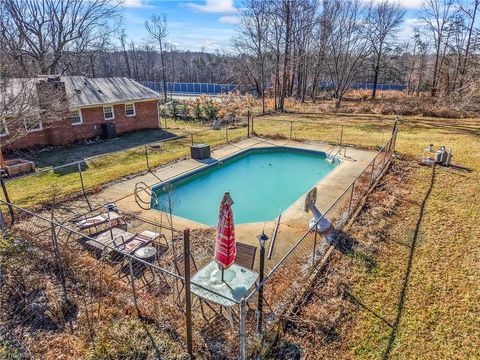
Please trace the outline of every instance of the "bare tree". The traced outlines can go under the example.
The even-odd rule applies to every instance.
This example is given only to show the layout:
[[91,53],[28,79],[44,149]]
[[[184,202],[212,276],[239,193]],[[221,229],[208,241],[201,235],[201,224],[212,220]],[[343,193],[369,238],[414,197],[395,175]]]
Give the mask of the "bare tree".
[[114,20],[118,19],[118,2],[110,0],[0,0],[0,10],[5,13],[3,17],[9,24],[1,28],[12,28],[7,32],[2,32],[0,36],[5,37],[11,51],[22,59],[29,58],[34,60],[42,74],[54,74],[59,72],[63,59],[74,52],[81,53],[87,49],[108,31],[111,35],[115,28]]
[[336,100],[335,107],[339,108],[342,100],[345,94],[351,87],[352,83],[358,74],[369,50],[369,43],[362,18],[364,9],[359,0],[331,0],[324,3],[324,11],[331,12],[331,30],[327,44],[329,51],[329,61],[327,62]]
[[445,55],[445,44],[448,34],[448,25],[452,14],[451,11],[453,0],[424,0],[423,7],[423,12],[422,19],[428,32],[430,33],[434,41],[434,66],[432,76],[432,81],[431,96],[436,96],[438,89],[439,74],[444,55]]
[[[239,29],[239,35],[234,43],[236,48],[244,59],[243,63],[253,65],[253,68],[247,67],[247,71],[252,75],[253,80],[256,85],[258,95],[262,97],[262,113],[265,113],[265,72],[267,53],[267,39],[269,28],[269,3],[261,0],[248,0],[243,4],[242,17]],[[253,56],[255,61],[248,61],[245,57]]]
[[463,5],[465,4],[460,3],[460,10],[466,15],[468,20],[467,31],[467,37],[465,51],[463,55],[463,60],[460,66],[460,91],[462,92],[464,91],[463,87],[464,87],[465,80],[468,74],[468,62],[471,54],[472,44],[472,37],[474,30],[475,22],[480,3],[480,0],[472,0],[470,7]]
[[128,76],[130,78],[132,77],[132,73],[130,65],[129,56],[129,55],[126,48],[126,34],[124,29],[123,29],[120,34],[119,38],[126,67]]
[[167,91],[166,74],[164,54],[164,50],[165,40],[168,34],[167,29],[167,25],[166,16],[160,16],[152,15],[151,19],[145,22],[145,27],[148,32],[150,37],[158,42],[160,54],[161,66],[161,70],[163,86],[164,100],[167,101]]
[[370,41],[374,59],[373,67],[374,77],[372,93],[371,98],[375,99],[383,58],[386,52],[386,48],[390,46],[390,42],[394,37],[396,31],[403,21],[405,13],[405,11],[399,4],[390,0],[382,0],[379,2],[371,3],[368,8],[367,20],[368,36]]

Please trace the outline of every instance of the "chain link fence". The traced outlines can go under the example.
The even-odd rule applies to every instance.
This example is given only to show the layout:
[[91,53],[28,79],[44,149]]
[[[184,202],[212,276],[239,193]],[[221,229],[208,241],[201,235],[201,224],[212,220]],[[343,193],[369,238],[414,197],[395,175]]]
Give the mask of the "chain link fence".
[[[280,224],[277,241],[292,244],[286,253],[274,253],[266,268],[266,277],[240,300],[226,297],[187,279],[212,260],[214,229],[199,229],[186,233],[173,228],[160,218],[156,221],[144,219],[132,214],[120,212],[122,221],[114,228],[126,233],[112,234],[111,227],[86,231],[75,228],[78,221],[103,214],[103,207],[65,222],[56,221],[56,208],[41,215],[0,200],[3,230],[0,249],[1,287],[0,299],[5,310],[0,317],[1,323],[37,357],[55,356],[52,352],[61,351],[71,358],[118,358],[127,354],[142,358],[152,354],[159,358],[173,358],[192,351],[197,357],[214,359],[255,358],[267,348],[265,334],[271,334],[292,311],[292,307],[301,297],[310,278],[322,265],[332,250],[348,251],[342,241],[342,227],[356,210],[371,187],[387,166],[393,155],[397,129],[366,168],[323,215],[334,227],[327,236],[310,229],[293,241],[289,232],[282,232],[282,227],[289,224]],[[48,189],[57,189],[56,198],[58,202],[76,192],[89,194],[107,178],[117,176],[116,172],[101,163],[113,155],[119,162],[128,161],[145,169],[155,167],[170,159],[188,155],[190,144],[202,142],[217,145],[249,135],[244,127],[215,130],[215,138],[208,135],[209,130],[194,133],[175,139],[128,150],[126,154],[111,154],[80,163],[71,164],[46,172],[13,180],[28,193],[14,200],[25,202],[28,196],[37,196],[36,201],[49,201],[41,187],[43,182],[59,182],[58,177],[72,179],[69,186],[49,185]],[[143,234],[146,230],[158,235],[151,244],[155,249],[155,258],[145,260],[120,247],[124,236]],[[332,126],[324,133],[335,143],[345,136],[345,129]],[[287,122],[286,133],[297,140],[306,134]],[[7,206],[13,209],[17,220],[12,226],[4,226],[12,223]],[[26,180],[34,177],[43,180],[36,185]],[[260,313],[263,321],[259,324]]]
[[[48,203],[53,196],[66,199],[98,192],[107,184],[123,177],[153,170],[162,165],[178,159],[190,157],[190,146],[194,144],[207,144],[214,147],[237,141],[250,135],[247,120],[238,122],[234,125],[225,125],[217,130],[209,129],[187,132],[178,132],[182,135],[176,137],[98,156],[88,158],[84,160],[60,166],[30,174],[5,180],[5,186],[11,203],[24,207],[31,208]],[[7,200],[3,194],[2,199]]]
[[[386,168],[393,155],[397,133],[395,128],[393,134],[371,162],[315,224],[327,218],[332,226],[329,232],[322,234],[314,230],[315,226],[307,231],[295,241],[289,250],[278,258],[274,258],[263,281],[245,297],[241,301],[241,305],[245,310],[242,314],[240,327],[242,335],[240,339],[241,347],[241,359],[262,357],[267,348],[264,342],[271,334],[282,327],[285,319],[294,311],[295,304],[300,301],[312,274],[316,273],[326,260],[330,252],[335,248],[342,252],[347,253],[352,250],[347,248],[352,242],[345,241],[349,236],[342,232],[342,228],[356,210],[371,187]],[[262,326],[258,324],[258,306],[263,306],[263,319]],[[292,242],[289,238],[282,239],[281,224],[276,241],[281,242]],[[259,300],[259,293],[263,290],[263,301]]]
[[[347,124],[330,124],[328,120],[320,121],[305,121],[282,119],[271,119],[263,117],[256,117],[252,123],[252,131],[256,136],[278,139],[288,139],[298,141],[310,141],[349,146],[380,150],[387,141],[391,135],[391,129],[390,125],[385,123],[374,126],[370,124],[363,124],[360,119],[357,124],[345,123]],[[367,131],[369,136],[364,136]]]
[[[213,251],[212,230],[182,231],[116,209],[122,220],[111,227],[104,224],[89,230],[76,230],[74,224],[102,213],[106,209],[99,209],[62,223],[55,219],[55,215],[40,215],[0,200],[3,225],[10,223],[6,206],[13,205],[18,219],[12,227],[3,227],[0,249],[0,267],[2,274],[0,301],[3,309],[0,318],[0,323],[37,358],[61,357],[56,351],[69,358],[118,358],[124,356],[146,358],[148,354],[154,354],[156,358],[176,358],[188,352],[189,336],[194,354],[200,358],[235,358],[239,351],[238,341],[239,337],[238,328],[233,325],[238,316],[219,304],[226,301],[235,305],[236,300],[214,292],[192,281],[189,286],[193,291],[187,291],[187,267],[193,274],[211,260]],[[135,252],[120,246],[125,236],[142,234],[146,230],[159,235],[148,245],[156,249],[155,258],[143,259]],[[187,311],[186,302],[187,294],[195,294],[191,299],[191,311]]]

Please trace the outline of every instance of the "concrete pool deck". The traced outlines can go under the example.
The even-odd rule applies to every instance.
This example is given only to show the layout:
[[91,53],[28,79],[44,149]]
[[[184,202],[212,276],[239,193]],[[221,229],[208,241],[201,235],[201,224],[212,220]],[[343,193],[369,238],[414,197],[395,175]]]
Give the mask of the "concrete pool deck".
[[[95,203],[115,202],[120,209],[157,222],[162,215],[164,223],[167,216],[156,210],[143,210],[137,204],[133,194],[136,183],[143,182],[149,186],[157,185],[160,179],[164,181],[200,168],[206,166],[206,163],[191,159],[185,159],[156,169],[153,174],[149,173],[113,184],[95,196]],[[323,214],[362,172],[375,156],[376,152],[357,149],[347,147],[346,156],[337,156],[343,162],[316,184],[318,191],[317,206]],[[290,247],[293,242],[305,233],[309,221],[313,216],[309,213],[304,213],[303,206],[306,194],[304,194],[287,209],[282,214],[281,223],[275,246],[274,257],[282,256]],[[213,159],[220,160],[245,150],[263,147],[271,147],[282,146],[328,152],[333,145],[283,140],[270,140],[258,138],[249,138],[240,141],[214,148],[211,155]],[[256,236],[264,230],[270,236],[273,232],[275,221],[241,224],[236,225],[236,233],[238,241],[257,246],[258,242]],[[187,228],[208,228],[207,226],[173,215],[173,226],[178,229]]]

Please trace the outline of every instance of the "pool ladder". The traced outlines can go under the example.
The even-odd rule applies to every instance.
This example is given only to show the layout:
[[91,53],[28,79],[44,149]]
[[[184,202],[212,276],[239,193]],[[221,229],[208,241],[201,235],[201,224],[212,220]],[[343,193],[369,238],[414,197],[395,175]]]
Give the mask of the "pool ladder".
[[[328,161],[334,164],[335,160],[341,152],[343,149],[345,158],[346,156],[346,147],[342,145],[334,145],[327,155],[327,161]],[[334,151],[337,150],[336,152]]]
[[[158,199],[156,193],[152,190],[150,186],[143,182],[140,182],[136,183],[134,192],[135,200],[137,204],[141,209],[146,210],[150,210],[152,207],[152,205],[157,208],[158,204]],[[147,201],[140,196],[141,193],[146,193],[149,199],[149,201]]]

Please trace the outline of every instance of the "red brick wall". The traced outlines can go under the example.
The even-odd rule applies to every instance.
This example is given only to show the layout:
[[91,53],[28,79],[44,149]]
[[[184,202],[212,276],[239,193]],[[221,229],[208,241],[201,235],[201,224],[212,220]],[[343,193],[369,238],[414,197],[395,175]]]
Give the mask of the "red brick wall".
[[[71,125],[67,119],[49,124],[44,130],[36,132],[29,133],[19,138],[7,146],[10,149],[20,149],[32,147],[38,145],[64,145],[78,140],[93,138],[102,134],[101,125],[105,123],[115,123],[117,134],[148,128],[159,128],[157,106],[157,101],[135,102],[135,116],[129,117],[125,116],[124,104],[114,105],[115,120],[104,120],[103,107],[81,108],[83,123],[79,125]],[[15,129],[8,129],[11,134],[15,133]]]

